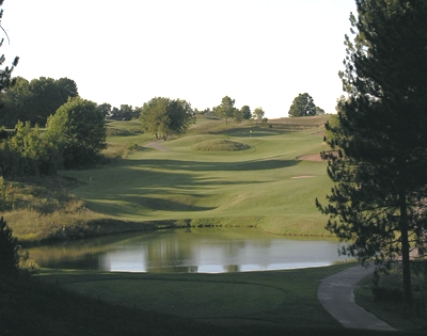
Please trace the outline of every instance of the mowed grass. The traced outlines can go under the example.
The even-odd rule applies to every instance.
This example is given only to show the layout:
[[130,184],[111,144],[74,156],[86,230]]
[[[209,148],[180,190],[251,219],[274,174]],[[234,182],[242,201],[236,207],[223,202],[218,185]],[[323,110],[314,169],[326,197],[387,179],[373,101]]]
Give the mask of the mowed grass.
[[[187,135],[158,143],[167,150],[158,150],[143,146],[155,139],[150,135],[123,131],[127,127],[131,129],[136,127],[135,123],[115,122],[108,127],[122,130],[125,135],[112,135],[107,140],[112,145],[122,145],[137,144],[139,149],[131,153],[127,158],[97,169],[64,172],[63,174],[77,178],[85,183],[72,191],[83,200],[91,210],[122,220],[141,221],[179,220],[189,219],[192,225],[255,226],[268,232],[283,234],[307,236],[327,236],[328,232],[324,230],[325,219],[314,206],[316,196],[323,200],[332,185],[326,174],[326,162],[301,161],[297,158],[302,155],[315,154],[328,149],[323,142],[321,131],[325,118],[315,119],[311,127],[304,125],[304,131],[290,131],[278,127],[268,128],[249,123],[219,127],[221,121],[202,118]],[[248,148],[241,150],[193,150],[199,146],[223,143],[229,141],[241,148]]]
[[36,335],[188,335],[270,335],[350,335],[408,335],[408,332],[382,332],[345,329],[320,306],[316,294],[320,279],[351,265],[338,265],[327,268],[301,270],[236,274],[144,274],[47,271],[39,273],[38,277],[7,277],[0,274],[0,334],[17,336]]
[[[351,266],[349,263],[330,267],[291,271],[254,272],[244,273],[210,274],[147,274],[82,272],[48,271],[39,275],[42,280],[58,284],[72,291],[118,305],[124,305],[158,314],[165,314],[180,318],[184,321],[198,321],[214,326],[232,328],[236,333],[244,335],[287,333],[293,335],[328,332],[334,335],[345,333],[352,336],[359,333],[346,330],[322,308],[317,298],[317,289],[321,279]],[[364,335],[372,333],[364,330]]]

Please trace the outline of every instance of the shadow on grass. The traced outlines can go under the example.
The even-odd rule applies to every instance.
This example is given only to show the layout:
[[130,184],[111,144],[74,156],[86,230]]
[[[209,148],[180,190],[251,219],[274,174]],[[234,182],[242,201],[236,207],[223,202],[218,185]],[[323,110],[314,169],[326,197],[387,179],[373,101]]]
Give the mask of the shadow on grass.
[[222,134],[235,137],[243,137],[247,138],[254,137],[252,138],[280,135],[285,133],[289,133],[289,131],[283,129],[263,128],[256,126],[252,126],[254,127],[236,128],[229,129],[223,130],[210,132],[210,134]]
[[146,159],[142,160],[123,161],[122,169],[131,168],[152,169],[160,167],[163,169],[169,170],[200,171],[240,171],[263,170],[274,169],[290,167],[301,163],[297,160],[281,160],[277,159],[263,160],[256,160],[237,162],[213,162],[191,161],[174,160],[164,159],[165,160],[157,159]]
[[[95,302],[93,298],[83,296],[84,294],[99,297],[99,293],[109,293],[103,299],[103,307],[88,308],[81,301],[72,301],[72,292],[65,291],[64,296],[57,296],[61,306],[65,297],[70,308],[79,307],[79,312],[84,311],[84,317],[91,311],[95,312],[101,322],[107,323],[111,320],[117,323],[112,317],[122,311],[128,315],[125,326],[135,323],[138,328],[144,328],[144,335],[156,334],[163,330],[164,334],[179,335],[183,334],[194,335],[252,335],[363,335],[409,335],[409,333],[345,329],[324,311],[318,303],[314,293],[320,279],[331,273],[328,268],[294,271],[234,273],[221,275],[210,275],[198,274],[178,275],[113,273],[59,272],[49,271],[46,288],[59,288],[51,285],[55,283],[83,293],[78,300],[89,300]],[[192,309],[198,313],[197,306],[202,306],[204,318],[190,314]],[[252,297],[264,305],[243,305]],[[159,314],[153,326],[142,319],[155,316]],[[272,304],[270,295],[277,296],[280,304]],[[130,335],[129,331],[117,329],[117,334]],[[115,302],[127,302],[128,306],[115,304]],[[108,314],[102,310],[110,307],[112,311]],[[207,300],[208,295],[214,296],[216,300]],[[132,319],[132,313],[143,317]],[[183,327],[171,322],[180,321]],[[224,314],[223,307],[229,310]],[[35,294],[31,292],[30,301]],[[198,326],[201,330],[191,329]],[[12,302],[22,302],[16,299]],[[50,298],[43,292],[44,297]],[[151,294],[155,300],[150,299]],[[159,310],[165,315],[160,315]]]

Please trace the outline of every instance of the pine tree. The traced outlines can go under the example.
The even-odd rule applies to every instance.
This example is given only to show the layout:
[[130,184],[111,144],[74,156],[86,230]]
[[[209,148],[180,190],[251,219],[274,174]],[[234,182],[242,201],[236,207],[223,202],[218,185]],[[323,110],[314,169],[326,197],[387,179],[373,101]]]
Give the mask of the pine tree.
[[10,273],[17,270],[19,260],[17,239],[12,235],[12,231],[7,225],[2,216],[0,219],[0,274]]
[[358,17],[350,16],[354,40],[346,36],[347,55],[344,62],[345,70],[340,74],[347,97],[340,99],[337,107],[339,122],[334,125],[326,124],[327,129],[332,133],[328,140],[329,146],[339,150],[339,155],[322,153],[323,157],[329,159],[328,174],[335,184],[328,198],[328,206],[323,206],[316,200],[319,210],[330,217],[326,228],[349,244],[345,252],[364,261],[373,258],[379,263],[402,259],[403,289],[407,300],[411,301],[411,265],[410,256],[411,246],[423,251],[427,222],[427,175],[425,171],[427,165],[427,2],[423,0],[356,0]]
[[[14,68],[18,63],[18,57],[16,57],[13,62],[11,67],[5,67],[7,68],[1,70],[0,73],[0,92],[11,84],[11,74]],[[1,19],[3,15],[3,9],[0,9],[0,27],[6,35],[7,39],[8,37],[5,31],[1,25]],[[0,56],[0,67],[5,62],[5,58],[4,54]],[[3,37],[0,41],[0,48],[4,42],[4,38]],[[4,1],[5,0],[0,0],[0,6],[2,6]]]

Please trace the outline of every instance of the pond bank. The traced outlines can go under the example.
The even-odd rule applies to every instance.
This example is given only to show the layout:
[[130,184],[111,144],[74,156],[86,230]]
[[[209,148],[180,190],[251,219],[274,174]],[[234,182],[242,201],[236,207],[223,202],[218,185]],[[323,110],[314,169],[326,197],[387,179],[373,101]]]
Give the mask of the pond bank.
[[229,222],[222,223],[218,218],[199,220],[184,219],[176,220],[145,221],[141,222],[127,221],[109,218],[104,218],[100,219],[95,219],[87,221],[79,221],[72,225],[57,226],[42,238],[37,238],[37,233],[32,234],[24,237],[17,236],[19,244],[25,247],[46,245],[69,241],[73,241],[94,238],[109,236],[120,234],[136,232],[146,232],[167,229],[192,228],[255,228],[267,234],[285,237],[300,238],[310,238],[333,239],[330,235],[309,234],[304,232],[298,233],[290,232],[281,233],[263,229],[255,224],[250,220],[246,226],[239,218],[236,218],[236,224],[231,226]]

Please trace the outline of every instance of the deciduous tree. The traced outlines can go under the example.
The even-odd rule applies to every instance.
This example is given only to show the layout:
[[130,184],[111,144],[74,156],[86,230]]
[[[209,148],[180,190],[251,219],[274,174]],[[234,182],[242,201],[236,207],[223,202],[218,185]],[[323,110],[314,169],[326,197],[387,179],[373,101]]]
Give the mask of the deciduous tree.
[[316,115],[316,106],[312,97],[307,93],[302,93],[304,94],[300,94],[296,97],[294,99],[288,113],[289,116],[294,117],[311,116]]
[[68,102],[61,106],[56,112],[48,118],[46,135],[49,142],[53,143],[58,145],[63,159],[63,164],[65,168],[74,168],[81,167],[96,160],[100,150],[105,148],[105,142],[106,134],[104,116],[97,108],[97,106],[94,102],[77,97],[73,98],[69,98]]
[[410,251],[414,246],[424,250],[427,225],[427,173],[427,85],[427,2],[423,0],[356,0],[358,15],[350,17],[354,38],[346,37],[347,55],[345,61],[345,70],[340,73],[347,96],[339,100],[337,107],[339,122],[334,125],[330,123],[326,126],[332,134],[327,140],[333,149],[339,149],[339,157],[323,153],[323,157],[329,159],[328,174],[335,183],[331,193],[327,197],[329,205],[323,206],[316,201],[319,209],[329,216],[327,229],[349,244],[343,251],[364,261],[374,257],[379,262],[401,259],[403,267],[403,288],[407,300],[411,300],[411,274]]
[[264,110],[260,107],[259,107],[255,109],[253,113],[254,119],[256,119],[258,121],[262,121],[265,114]]
[[247,120],[251,119],[252,113],[250,107],[248,105],[244,105],[240,110],[241,113],[243,117],[243,119]]
[[14,80],[14,84],[10,86],[4,94],[3,101],[3,105],[1,108],[3,112],[0,118],[0,122],[4,125],[11,127],[16,124],[18,120],[25,121],[30,121],[32,125],[37,124],[44,126],[49,115],[54,114],[59,107],[68,101],[68,97],[75,97],[78,95],[76,83],[72,80],[67,78],[60,78],[58,81],[51,78],[42,77],[28,81],[22,77],[18,77]]
[[143,130],[147,132],[155,134],[156,138],[167,140],[168,137],[173,134],[182,134],[186,132],[189,126],[195,117],[190,103],[184,100],[178,99],[173,100],[163,97],[155,97],[143,105],[140,118]]
[[226,97],[223,97],[220,105],[214,108],[215,115],[226,120],[226,126],[229,118],[233,118],[235,114],[235,110],[234,103],[235,105],[235,100],[230,98],[229,96],[224,96]]

